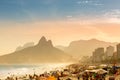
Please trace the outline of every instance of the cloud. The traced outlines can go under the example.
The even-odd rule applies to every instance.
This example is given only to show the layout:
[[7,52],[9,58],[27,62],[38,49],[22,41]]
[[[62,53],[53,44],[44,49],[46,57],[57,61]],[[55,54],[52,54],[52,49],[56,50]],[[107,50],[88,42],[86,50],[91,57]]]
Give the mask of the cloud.
[[72,18],[74,16],[69,15],[65,17],[69,18]]
[[114,9],[116,10],[112,10],[108,12],[105,12],[105,14],[103,14],[103,16],[105,19],[107,21],[111,23],[120,23],[120,10],[118,9]]
[[103,4],[96,0],[97,1],[93,0],[84,0],[82,1],[78,1],[77,4],[88,4],[98,6],[103,6],[105,4]]
[[103,6],[104,4],[99,3],[95,3],[94,5],[99,6]]
[[85,0],[83,1],[78,1],[77,4],[84,4],[91,3],[91,1]]
[[120,19],[120,10],[118,9],[114,9],[116,10],[112,10],[110,11],[105,13],[105,16],[114,17],[119,17]]
[[68,15],[67,17],[66,15],[66,20],[70,21],[74,21],[78,19],[77,18],[72,16],[73,15]]

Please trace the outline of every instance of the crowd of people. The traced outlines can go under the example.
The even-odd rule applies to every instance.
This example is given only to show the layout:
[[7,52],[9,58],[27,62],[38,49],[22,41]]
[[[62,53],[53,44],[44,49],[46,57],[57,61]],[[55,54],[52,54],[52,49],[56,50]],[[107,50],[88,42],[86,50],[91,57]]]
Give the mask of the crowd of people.
[[[21,77],[20,75],[20,77],[12,76],[6,78],[5,80],[115,80],[115,76],[118,75],[120,75],[120,72],[119,68],[117,68],[114,66],[110,68],[109,66],[108,68],[108,66],[101,69],[100,68],[98,72],[98,67],[97,67],[93,69],[87,70],[89,65],[83,65],[85,66],[77,64],[73,64],[68,66],[67,65],[66,69],[64,69],[60,71],[59,70],[48,72],[50,73],[46,72],[42,74],[36,74],[34,73],[33,75],[29,75],[27,73],[26,75]],[[106,78],[106,76],[111,76],[113,77]]]

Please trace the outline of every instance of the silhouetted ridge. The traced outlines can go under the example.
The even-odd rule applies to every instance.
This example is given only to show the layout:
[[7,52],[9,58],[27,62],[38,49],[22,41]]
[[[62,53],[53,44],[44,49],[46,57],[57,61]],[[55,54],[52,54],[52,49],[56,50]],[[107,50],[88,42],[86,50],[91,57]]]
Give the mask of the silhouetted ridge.
[[67,53],[69,53],[74,56],[76,55],[77,56],[89,56],[87,55],[91,56],[92,52],[97,48],[100,47],[104,47],[105,48],[109,46],[110,46],[110,45],[115,47],[117,43],[106,42],[101,40],[98,40],[94,38],[89,40],[84,40],[72,41],[69,45],[68,47],[64,48],[64,51]]
[[97,38],[93,38],[87,41],[101,41],[97,39],[95,39]]
[[50,40],[47,41],[45,37],[43,35],[39,41],[37,45],[30,47],[25,48],[16,52],[13,52],[13,53],[1,56],[0,57],[0,64],[8,64],[12,63],[13,64],[20,63],[18,64],[23,63],[21,64],[25,63],[23,64],[39,63],[45,63],[56,62],[54,63],[59,62],[70,62],[70,59],[72,62],[71,57],[72,56],[70,56],[66,53],[63,52],[63,51],[56,48],[52,45],[52,41]]

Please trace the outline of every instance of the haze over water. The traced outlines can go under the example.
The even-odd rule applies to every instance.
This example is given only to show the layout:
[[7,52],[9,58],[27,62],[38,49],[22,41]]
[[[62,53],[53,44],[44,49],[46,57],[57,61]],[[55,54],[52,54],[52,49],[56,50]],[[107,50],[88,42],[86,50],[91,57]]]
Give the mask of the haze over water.
[[17,76],[23,76],[27,74],[32,74],[30,75],[37,74],[40,75],[38,74],[43,74],[43,73],[52,71],[57,70],[62,70],[62,69],[66,67],[64,66],[70,65],[68,63],[64,64],[66,63],[60,64],[52,64],[48,63],[50,64],[44,64],[30,65],[0,65],[0,79],[4,79],[8,76],[14,76],[12,75]]

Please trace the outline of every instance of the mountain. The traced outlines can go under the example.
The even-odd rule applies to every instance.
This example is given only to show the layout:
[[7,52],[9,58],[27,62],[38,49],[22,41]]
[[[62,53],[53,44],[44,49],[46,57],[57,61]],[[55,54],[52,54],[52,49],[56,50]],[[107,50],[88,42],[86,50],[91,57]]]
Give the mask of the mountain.
[[25,48],[21,50],[11,53],[6,55],[0,56],[0,63],[5,64],[31,64],[35,63],[33,64],[42,63],[50,63],[63,62],[67,62],[71,60],[71,57],[67,54],[63,52],[63,51],[56,48],[52,45],[52,41],[50,40],[47,41],[45,37],[43,36],[39,41],[37,45],[31,47]]
[[[70,55],[74,56],[78,56],[76,57],[81,56],[88,56],[92,55],[92,53],[96,48],[100,47],[104,47],[105,48],[111,45],[112,46],[116,47],[116,44],[118,44],[118,43],[114,43],[102,41],[95,39],[92,39],[88,40],[80,40],[71,42],[68,47],[65,47],[66,48],[63,47],[61,48],[64,48],[64,52],[70,53]],[[60,47],[59,49],[61,49]]]
[[15,51],[17,51],[21,50],[25,48],[34,46],[34,42],[31,42],[27,43],[22,46],[17,47]]
[[64,51],[66,47],[60,45],[56,45],[58,46],[54,46],[57,48]]

